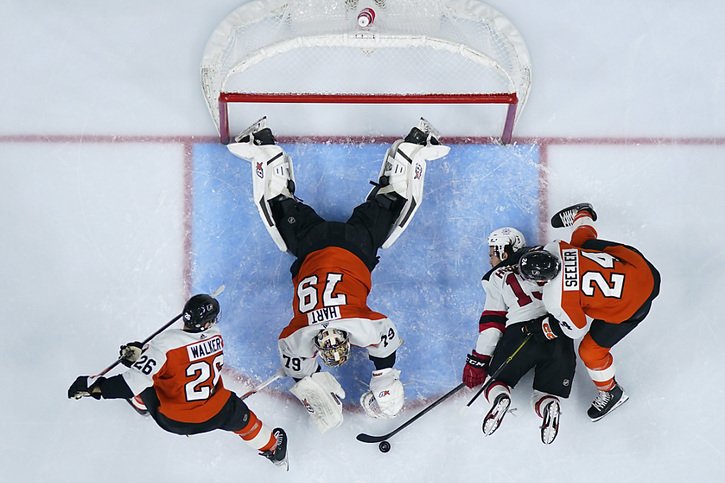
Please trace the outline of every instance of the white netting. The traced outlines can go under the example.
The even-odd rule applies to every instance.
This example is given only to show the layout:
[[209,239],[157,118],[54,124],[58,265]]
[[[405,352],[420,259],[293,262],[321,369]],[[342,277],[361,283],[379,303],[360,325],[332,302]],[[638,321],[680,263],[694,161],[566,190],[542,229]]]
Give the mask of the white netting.
[[[371,94],[466,94],[517,93],[519,114],[525,105],[531,81],[530,62],[524,41],[514,26],[498,11],[478,0],[377,0],[368,4],[366,0],[255,0],[240,6],[223,20],[208,41],[201,66],[202,86],[211,115],[218,129],[220,123],[218,102],[220,93]],[[358,27],[357,14],[368,5],[377,12],[373,24],[367,28]]]

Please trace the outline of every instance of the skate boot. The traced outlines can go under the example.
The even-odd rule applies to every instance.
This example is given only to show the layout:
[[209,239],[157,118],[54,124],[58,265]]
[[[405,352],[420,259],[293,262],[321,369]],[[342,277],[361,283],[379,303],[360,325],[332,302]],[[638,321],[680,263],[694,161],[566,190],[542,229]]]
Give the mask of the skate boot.
[[629,399],[628,395],[624,393],[623,389],[615,382],[615,386],[609,391],[600,391],[597,397],[595,398],[587,412],[592,421],[595,422],[599,420],[621,405]]
[[490,436],[497,430],[506,414],[511,403],[511,397],[506,393],[501,393],[495,398],[491,408],[483,419],[482,430],[485,436]]
[[139,415],[144,416],[148,416],[149,414],[148,410],[145,404],[142,399],[138,396],[133,397],[126,400],[129,404]]
[[252,165],[253,198],[263,223],[275,243],[281,251],[287,251],[287,246],[277,228],[271,210],[270,201],[280,197],[289,198],[294,198],[295,184],[294,172],[291,158],[285,154],[281,147],[277,146],[272,132],[266,125],[266,118],[264,117],[254,123],[235,137],[235,142],[227,145],[227,149],[238,158],[249,161]]
[[552,227],[556,228],[569,227],[573,225],[575,220],[575,216],[580,212],[586,212],[594,222],[597,220],[597,214],[590,203],[579,203],[574,205],[564,208],[557,212],[551,219],[551,223]]
[[284,467],[289,471],[289,466],[287,450],[287,436],[285,432],[282,428],[275,428],[272,432],[277,440],[277,444],[273,449],[258,453],[268,459],[277,466]]
[[382,247],[387,248],[391,246],[407,227],[421,203],[423,198],[423,188],[427,161],[438,159],[448,154],[450,147],[440,144],[438,133],[427,120],[421,118],[418,126],[412,128],[406,137],[395,142],[387,151],[378,176],[378,181],[368,195],[367,199],[384,196],[395,202],[402,202],[403,206]]
[[558,433],[559,426],[560,408],[558,400],[553,399],[544,406],[542,414],[543,421],[541,427],[541,441],[545,444],[551,444],[555,439]]

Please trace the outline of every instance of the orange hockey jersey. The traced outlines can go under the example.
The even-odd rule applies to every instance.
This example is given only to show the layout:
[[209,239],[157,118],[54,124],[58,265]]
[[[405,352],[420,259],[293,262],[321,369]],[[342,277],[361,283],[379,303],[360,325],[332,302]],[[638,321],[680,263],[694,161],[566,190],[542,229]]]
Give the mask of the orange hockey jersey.
[[220,331],[215,325],[203,332],[192,333],[177,329],[172,329],[162,333],[153,339],[141,356],[127,372],[123,373],[123,378],[133,393],[137,395],[147,388],[153,385],[160,401],[159,410],[164,416],[175,421],[190,423],[199,423],[207,421],[219,412],[230,397],[231,392],[224,387],[221,377],[223,362],[223,341]]
[[596,240],[597,233],[593,226],[583,225],[573,231],[571,243],[555,241],[546,245],[545,249],[560,258],[562,264],[560,273],[544,287],[544,302],[549,312],[558,320],[564,333],[573,338],[583,337],[588,329],[588,324],[592,318],[611,323],[621,323],[631,318],[652,296],[656,288],[655,276],[649,263],[640,253],[630,247],[618,244],[602,245],[601,250],[597,249],[583,248],[587,241]]
[[337,247],[327,247],[307,255],[298,272],[293,278],[294,293],[293,300],[293,319],[280,335],[280,339],[287,337],[299,329],[317,323],[323,323],[335,320],[357,318],[374,320],[386,318],[383,314],[371,310],[367,305],[367,300],[372,284],[370,271],[359,258],[347,250]]

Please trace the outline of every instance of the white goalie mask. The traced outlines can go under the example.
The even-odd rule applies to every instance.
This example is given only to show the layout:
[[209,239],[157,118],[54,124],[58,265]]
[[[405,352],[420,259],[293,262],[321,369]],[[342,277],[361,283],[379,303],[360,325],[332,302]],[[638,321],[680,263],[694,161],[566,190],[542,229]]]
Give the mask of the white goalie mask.
[[517,229],[510,227],[503,227],[492,231],[488,237],[488,245],[495,248],[500,259],[507,246],[511,246],[512,250],[512,253],[527,245],[524,235]]
[[342,365],[348,360],[350,352],[350,342],[347,332],[333,328],[325,328],[318,333],[314,340],[315,345],[324,364],[330,367],[334,367]]

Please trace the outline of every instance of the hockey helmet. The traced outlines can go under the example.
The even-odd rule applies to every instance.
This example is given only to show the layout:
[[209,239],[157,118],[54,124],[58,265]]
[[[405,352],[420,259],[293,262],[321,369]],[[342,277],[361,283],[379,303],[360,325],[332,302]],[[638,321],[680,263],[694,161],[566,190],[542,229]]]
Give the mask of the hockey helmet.
[[519,261],[519,272],[524,278],[532,281],[543,282],[551,280],[557,276],[560,270],[561,266],[560,260],[553,254],[543,249],[534,249],[523,255]]
[[319,352],[321,358],[325,365],[332,367],[336,367],[344,364],[348,360],[350,352],[350,342],[347,332],[334,328],[329,327],[320,331],[315,338],[314,342]]
[[200,332],[206,330],[216,322],[220,312],[220,306],[218,301],[214,298],[207,294],[197,294],[190,298],[186,303],[184,307],[182,316],[184,324],[184,329],[190,332]]
[[[488,235],[488,246],[496,249],[496,254],[501,260],[503,254],[506,253],[512,254],[526,245],[526,241],[524,235],[517,229],[510,227],[503,227],[495,230]],[[509,252],[506,251],[506,247],[511,247]]]

